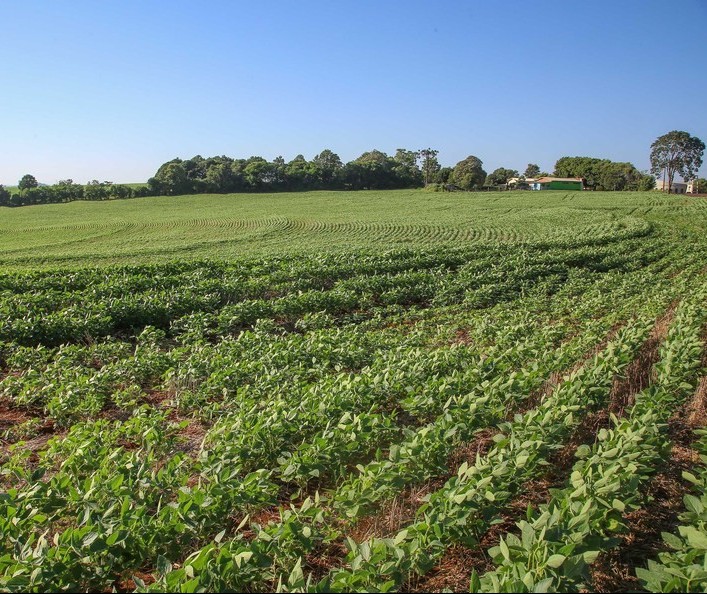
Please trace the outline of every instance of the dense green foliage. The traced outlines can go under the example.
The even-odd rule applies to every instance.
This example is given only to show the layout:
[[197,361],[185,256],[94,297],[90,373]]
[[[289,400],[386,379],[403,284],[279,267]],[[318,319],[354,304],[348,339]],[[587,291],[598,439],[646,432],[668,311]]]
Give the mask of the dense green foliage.
[[[575,447],[577,461],[548,500],[530,509],[489,554],[495,568],[471,579],[472,590],[591,589],[588,571],[598,554],[615,546],[625,513],[645,505],[645,485],[665,462],[671,439],[664,423],[693,392],[700,374],[707,306],[707,200],[651,194],[567,193],[439,194],[399,191],[158,197],[134,202],[78,203],[9,210],[0,224],[0,491],[0,591],[401,591],[433,568],[451,547],[479,548],[480,536],[502,518],[527,482],[544,475],[593,413],[607,408],[615,384],[640,357],[657,321],[672,311],[649,384],[605,429]],[[706,536],[699,498],[704,472],[694,469],[695,492],[669,543],[675,553],[645,560],[665,568],[648,585],[653,589],[685,587],[671,572],[676,568],[699,580]]]
[[691,180],[695,178],[702,163],[702,159],[706,144],[701,139],[692,136],[687,132],[675,130],[659,137],[651,146],[650,160],[651,164],[651,172],[657,177],[664,174],[669,193],[671,189],[675,174],[679,174],[684,180]]
[[655,186],[655,179],[650,175],[641,173],[630,163],[619,163],[608,160],[588,157],[562,157],[556,162],[554,175],[561,177],[581,177],[585,179],[588,187],[598,190],[613,191],[621,190],[636,191],[652,190]]

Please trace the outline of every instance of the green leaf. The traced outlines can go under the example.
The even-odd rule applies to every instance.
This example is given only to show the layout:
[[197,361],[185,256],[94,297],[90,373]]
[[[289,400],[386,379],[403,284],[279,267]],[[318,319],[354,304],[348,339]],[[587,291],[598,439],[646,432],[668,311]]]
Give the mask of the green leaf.
[[546,565],[552,568],[558,568],[565,562],[566,556],[559,554],[553,554],[547,559]]
[[172,565],[168,559],[162,555],[158,555],[156,562],[156,568],[158,573],[164,576],[172,570]]
[[583,459],[588,457],[591,453],[591,448],[589,445],[583,444],[578,447],[575,453],[575,457],[579,459]]
[[680,526],[680,531],[687,539],[689,544],[693,547],[699,549],[707,550],[707,534],[691,526],[684,527]]
[[683,471],[682,474],[682,478],[696,485],[701,485],[702,481],[696,477],[695,476],[695,475],[687,471]]
[[499,548],[501,553],[506,560],[510,561],[510,552],[506,543],[502,538],[499,544]]
[[533,589],[533,593],[545,593],[549,592],[553,582],[553,578],[547,578],[537,583]]
[[665,532],[661,533],[663,539],[667,545],[676,550],[681,550],[684,546],[684,541],[676,535],[671,533]]
[[700,499],[693,495],[687,494],[689,495],[685,495],[684,500],[685,507],[690,511],[696,514],[702,514],[704,511],[704,506]]
[[626,506],[623,502],[618,499],[614,498],[612,502],[612,507],[620,512],[624,511]]
[[469,592],[472,593],[480,592],[481,588],[481,584],[479,576],[476,570],[472,570],[471,578],[470,579]]

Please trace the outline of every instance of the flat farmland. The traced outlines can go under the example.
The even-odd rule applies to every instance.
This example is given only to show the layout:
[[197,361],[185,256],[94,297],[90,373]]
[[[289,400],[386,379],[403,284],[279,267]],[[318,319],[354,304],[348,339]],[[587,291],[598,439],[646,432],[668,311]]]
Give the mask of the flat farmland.
[[[366,248],[378,250],[405,247],[553,241],[567,237],[606,235],[643,227],[653,221],[670,220],[694,212],[704,222],[705,200],[666,197],[653,193],[554,193],[549,196],[528,192],[506,193],[430,193],[415,191],[312,192],[302,193],[209,195],[145,198],[131,200],[43,205],[3,210],[0,219],[0,264],[7,266],[78,265],[164,261],[170,259],[228,258],[265,254],[336,251]],[[690,224],[691,216],[680,219]]]
[[0,217],[0,591],[337,591],[703,591],[707,588],[705,519],[707,474],[707,199],[653,193],[428,193],[420,190],[160,197],[1,209]]

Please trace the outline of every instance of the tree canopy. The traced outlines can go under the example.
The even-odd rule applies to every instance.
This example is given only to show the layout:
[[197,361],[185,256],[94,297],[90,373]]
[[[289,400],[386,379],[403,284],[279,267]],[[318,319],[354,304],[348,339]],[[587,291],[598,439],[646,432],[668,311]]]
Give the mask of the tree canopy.
[[485,185],[490,186],[496,186],[505,185],[510,178],[516,177],[520,176],[517,170],[509,169],[501,167],[495,170],[487,176],[486,180]]
[[536,164],[528,164],[526,168],[524,173],[524,177],[529,178],[537,178],[540,173],[540,167]]
[[650,156],[651,172],[656,176],[665,175],[667,186],[667,191],[670,192],[676,172],[685,180],[689,181],[696,177],[697,172],[702,164],[702,158],[705,148],[705,142],[683,131],[672,131],[659,137],[652,143]]
[[452,180],[455,184],[463,189],[469,190],[481,188],[483,185],[487,175],[482,166],[482,161],[476,156],[471,155],[459,162],[458,162],[454,168],[452,175]]
[[604,158],[579,157],[562,157],[556,162],[554,175],[561,177],[581,177],[585,179],[588,187],[598,190],[614,191],[619,190],[646,190],[654,188],[654,181],[653,177],[640,172],[629,162],[614,162]]
[[18,181],[18,188],[21,190],[25,190],[33,188],[37,188],[39,184],[34,176],[30,174],[26,174]]

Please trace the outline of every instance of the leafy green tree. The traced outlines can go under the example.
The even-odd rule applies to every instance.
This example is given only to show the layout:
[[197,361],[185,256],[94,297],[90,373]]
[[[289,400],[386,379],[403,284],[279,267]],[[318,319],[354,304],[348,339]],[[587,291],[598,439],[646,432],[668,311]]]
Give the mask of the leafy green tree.
[[320,187],[327,188],[332,188],[338,186],[340,175],[343,168],[343,164],[339,156],[329,149],[325,149],[313,158],[312,162],[316,167],[318,171],[318,175],[320,182]]
[[55,202],[68,202],[76,200],[80,200],[84,198],[84,188],[79,184],[74,183],[72,179],[65,179],[57,182],[52,188],[56,198]]
[[102,183],[97,180],[92,180],[87,183],[84,188],[84,195],[85,199],[94,201],[99,200],[106,200],[109,196],[109,189],[112,184],[109,182],[104,182]]
[[317,179],[318,168],[307,161],[303,155],[299,154],[291,161],[287,165],[285,169],[285,184],[288,190],[307,190],[314,187]]
[[518,171],[504,168],[500,167],[495,170],[487,176],[485,184],[489,186],[494,186],[505,185],[510,178],[519,176]]
[[562,177],[581,177],[585,179],[587,186],[599,190],[617,191],[626,190],[637,190],[648,184],[648,180],[643,179],[644,175],[632,164],[627,162],[616,162],[606,159],[579,157],[562,157],[556,162],[554,175]]
[[124,199],[132,197],[133,195],[132,189],[130,187],[123,184],[111,184],[108,188],[108,194],[111,199]]
[[205,180],[209,164],[207,160],[200,155],[196,155],[190,159],[183,161],[183,165],[186,172],[186,175],[189,180]]
[[384,152],[375,149],[364,153],[353,162],[356,167],[352,169],[358,175],[359,189],[388,189],[394,187],[392,169],[394,164],[392,159]]
[[707,179],[703,178],[695,178],[693,186],[693,192],[702,194],[707,193]]
[[247,159],[243,169],[244,177],[248,188],[255,191],[266,191],[271,185],[275,178],[275,166],[262,157],[257,156],[253,156]]
[[482,187],[487,175],[482,166],[483,164],[479,158],[472,155],[457,163],[454,168],[452,177],[452,181],[463,189],[468,190],[477,189]]
[[451,179],[453,174],[453,167],[442,167],[437,173],[433,181],[440,184],[446,184],[451,183]]
[[422,161],[421,167],[423,175],[424,183],[426,186],[434,180],[441,167],[437,159],[438,152],[440,151],[429,148],[419,150],[419,154]]
[[232,191],[233,181],[233,176],[230,164],[221,162],[211,164],[206,171],[205,183],[207,192],[227,192]]
[[524,177],[529,178],[536,178],[540,176],[540,167],[536,164],[528,164],[524,173]]
[[0,183],[0,206],[9,206],[11,197],[11,193],[2,185]]
[[395,187],[405,188],[418,187],[423,185],[423,175],[418,165],[418,161],[420,157],[419,151],[414,151],[398,148],[393,159],[392,173],[395,178]]
[[148,184],[158,189],[160,194],[175,195],[187,193],[192,189],[192,185],[189,180],[187,173],[187,169],[183,161],[177,158],[162,165],[158,170],[154,178],[154,182],[148,179]]
[[652,175],[643,173],[640,178],[637,185],[637,190],[642,191],[649,191],[655,189],[656,181]]
[[19,180],[18,185],[19,190],[25,190],[38,187],[39,184],[34,176],[30,174],[26,174]]
[[683,131],[672,131],[659,137],[652,143],[650,156],[651,168],[651,173],[657,176],[663,175],[667,182],[667,189],[670,194],[676,172],[685,180],[693,179],[702,164],[702,158],[705,148],[705,142]]

